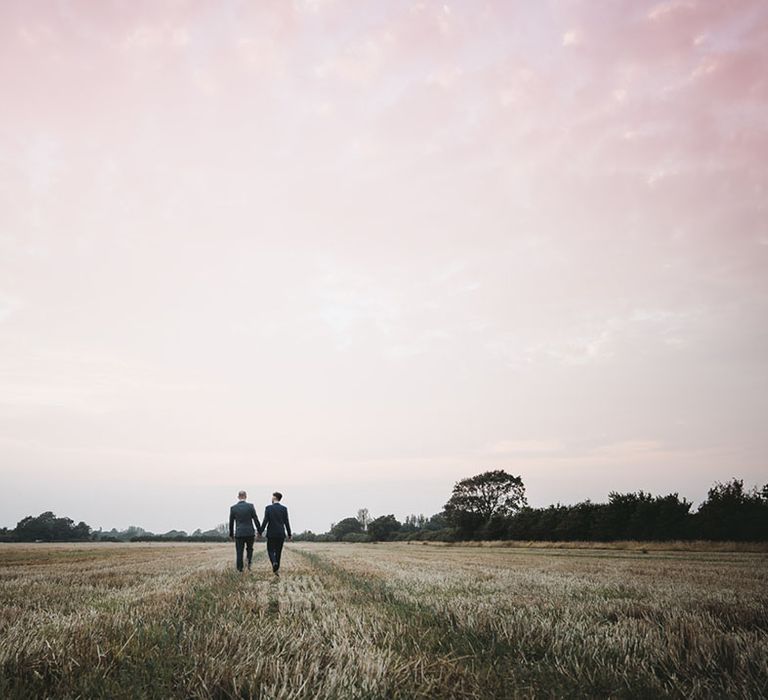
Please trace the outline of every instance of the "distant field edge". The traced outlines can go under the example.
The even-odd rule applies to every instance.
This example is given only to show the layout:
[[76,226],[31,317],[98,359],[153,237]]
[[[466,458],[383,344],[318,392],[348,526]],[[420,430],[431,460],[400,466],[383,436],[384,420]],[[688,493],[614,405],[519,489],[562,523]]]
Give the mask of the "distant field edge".
[[700,541],[618,541],[604,542],[582,541],[548,541],[505,540],[501,541],[463,541],[451,542],[429,541],[409,541],[401,543],[410,546],[451,547],[511,548],[528,549],[571,549],[594,550],[617,550],[643,552],[662,552],[666,551],[697,552],[768,553],[768,542]]

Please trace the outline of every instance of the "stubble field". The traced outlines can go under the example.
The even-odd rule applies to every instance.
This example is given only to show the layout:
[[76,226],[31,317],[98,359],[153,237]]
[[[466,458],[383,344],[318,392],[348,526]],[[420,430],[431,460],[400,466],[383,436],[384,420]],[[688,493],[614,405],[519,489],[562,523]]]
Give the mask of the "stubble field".
[[234,572],[232,545],[51,545],[0,545],[0,697],[114,697],[412,698],[605,697],[764,697],[768,695],[768,555],[739,553],[440,547],[401,544],[381,545],[287,544],[280,579],[273,577],[260,546],[252,573]]

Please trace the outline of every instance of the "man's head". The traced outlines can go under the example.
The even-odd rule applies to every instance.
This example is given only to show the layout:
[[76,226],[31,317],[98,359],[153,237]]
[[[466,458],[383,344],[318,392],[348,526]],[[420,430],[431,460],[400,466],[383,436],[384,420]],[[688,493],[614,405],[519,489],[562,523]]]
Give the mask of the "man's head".
[[247,494],[245,490],[240,490],[238,494],[238,500],[243,501],[247,498]]
[[282,493],[275,491],[272,495],[272,503],[276,503],[282,500]]

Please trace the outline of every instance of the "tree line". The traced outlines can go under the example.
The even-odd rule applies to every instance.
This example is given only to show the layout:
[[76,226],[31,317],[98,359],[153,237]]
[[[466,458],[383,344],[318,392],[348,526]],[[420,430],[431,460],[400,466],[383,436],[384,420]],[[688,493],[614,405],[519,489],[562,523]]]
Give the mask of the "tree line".
[[371,518],[366,508],[359,510],[357,516],[344,518],[323,534],[301,533],[295,538],[312,541],[344,541],[349,542],[423,540],[459,541],[467,540],[600,541],[636,540],[641,541],[689,540],[735,541],[768,541],[768,485],[746,489],[742,479],[733,478],[725,483],[715,483],[709,490],[706,500],[693,512],[691,502],[674,493],[658,497],[643,491],[625,493],[611,492],[607,502],[599,503],[588,500],[572,505],[559,504],[538,508],[528,507],[523,480],[502,470],[492,470],[457,482],[449,499],[441,512],[430,517],[411,515],[402,523],[392,514]]
[[24,542],[45,541],[55,542],[60,541],[87,541],[92,539],[92,529],[84,521],[75,524],[73,520],[67,517],[57,517],[53,512],[47,511],[36,517],[28,516],[19,521],[14,529],[0,528],[0,541],[20,541]]
[[198,529],[190,534],[182,530],[172,530],[159,534],[154,533],[137,526],[130,526],[123,530],[112,529],[108,531],[95,530],[82,521],[76,524],[71,518],[57,516],[48,510],[38,516],[27,516],[17,523],[15,529],[0,528],[0,541],[9,542],[80,542],[88,541],[121,542],[181,541],[196,542],[219,542],[228,540],[227,524],[221,524],[210,530],[204,531]]
[[[600,541],[634,540],[645,541],[684,540],[742,541],[768,541],[768,485],[746,489],[742,479],[733,478],[727,482],[714,484],[696,511],[691,510],[693,504],[676,493],[658,496],[642,491],[624,493],[610,492],[607,502],[598,503],[588,500],[572,505],[557,504],[542,508],[528,507],[523,480],[502,470],[491,470],[457,482],[443,510],[431,516],[408,515],[402,523],[392,513],[373,518],[365,507],[336,523],[325,533],[302,532],[293,536],[296,541],[334,541],[357,542],[412,540],[460,541],[465,540]],[[173,541],[214,542],[227,540],[227,524],[221,524],[208,531],[196,530],[190,534],[179,529],[158,535],[133,525],[125,530],[95,531],[88,525],[47,511],[36,517],[26,516],[12,529],[0,528],[0,541]]]

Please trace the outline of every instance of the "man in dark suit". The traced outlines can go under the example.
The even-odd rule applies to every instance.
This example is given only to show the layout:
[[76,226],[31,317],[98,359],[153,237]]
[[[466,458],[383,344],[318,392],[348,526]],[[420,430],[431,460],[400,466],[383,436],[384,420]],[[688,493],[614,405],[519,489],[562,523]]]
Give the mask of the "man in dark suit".
[[282,549],[287,534],[287,538],[290,542],[292,537],[287,508],[280,503],[283,495],[279,492],[274,492],[272,496],[272,504],[267,506],[261,526],[258,531],[260,536],[266,528],[267,536],[267,551],[274,572],[277,576],[279,569]]
[[247,566],[250,571],[252,562],[254,539],[257,531],[261,532],[261,527],[253,504],[246,502],[247,495],[245,491],[241,490],[238,495],[238,503],[230,507],[229,526],[229,537],[235,541],[236,553],[236,566],[238,571],[243,572],[243,551],[245,547],[247,554]]

